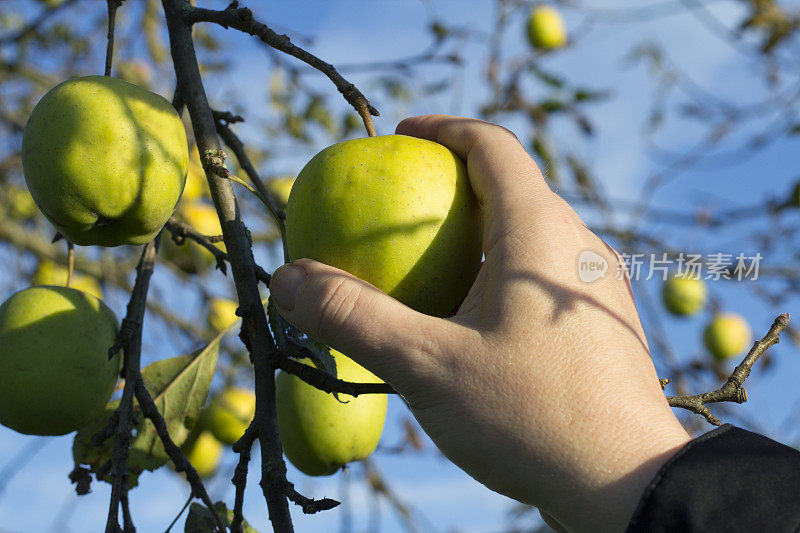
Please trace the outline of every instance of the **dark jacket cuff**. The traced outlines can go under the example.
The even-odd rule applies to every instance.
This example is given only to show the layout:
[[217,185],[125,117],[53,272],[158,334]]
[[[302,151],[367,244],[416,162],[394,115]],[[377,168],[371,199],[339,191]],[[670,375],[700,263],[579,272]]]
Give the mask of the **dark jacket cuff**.
[[800,452],[763,436],[726,424],[691,441],[666,463],[662,467],[646,489],[627,529],[628,533],[689,532],[800,532]]

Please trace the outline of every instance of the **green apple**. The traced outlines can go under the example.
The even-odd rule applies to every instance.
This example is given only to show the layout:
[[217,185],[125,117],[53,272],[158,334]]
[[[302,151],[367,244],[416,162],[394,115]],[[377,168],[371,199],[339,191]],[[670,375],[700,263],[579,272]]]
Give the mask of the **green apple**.
[[215,438],[211,432],[207,430],[201,430],[189,438],[182,448],[187,458],[201,478],[207,478],[212,476],[218,468],[224,449],[223,444]]
[[255,395],[252,390],[240,388],[229,388],[213,398],[203,413],[200,423],[213,434],[215,438],[225,444],[234,445],[242,436],[249,425],[255,414]]
[[36,105],[24,130],[21,154],[24,174],[30,192],[42,212],[65,237],[75,244],[110,246],[146,243],[156,235],[174,210],[183,190],[187,169],[188,151],[185,131],[182,121],[169,102],[162,97],[137,86],[115,78],[100,76],[90,76],[68,80],[50,90]]
[[102,412],[111,397],[120,369],[120,355],[108,358],[108,350],[117,340],[118,322],[116,316],[101,300],[72,288],[48,286],[36,286],[17,292],[0,306],[0,424],[24,434],[41,435],[62,435],[81,428]]
[[34,201],[29,192],[23,187],[11,185],[6,185],[5,190],[11,214],[13,218],[23,220],[31,219],[35,216],[38,210]]
[[[284,453],[290,462],[301,471],[310,476],[331,475],[348,463],[367,458],[375,449],[382,433],[387,407],[387,396],[383,394],[367,394],[356,397],[340,394],[339,399],[310,385],[290,374],[279,372],[276,378],[276,402],[278,426]],[[347,381],[367,383],[382,382],[376,376],[339,352],[332,350],[337,367],[337,378]],[[306,364],[310,364],[310,360],[302,360]]]
[[547,50],[561,48],[566,44],[567,38],[567,31],[562,17],[558,10],[551,6],[539,4],[530,11],[526,31],[527,37],[530,43],[534,48]]
[[740,315],[733,313],[723,313],[715,316],[704,331],[703,339],[706,347],[713,356],[721,360],[727,359],[743,353],[745,349],[749,348],[752,342],[752,336],[750,328],[746,320]]
[[[68,276],[68,269],[51,261],[43,260],[39,264],[31,280],[32,284],[37,285],[42,285],[65,286]],[[70,287],[87,293],[102,300],[102,290],[97,280],[92,277],[79,274],[73,272],[71,280]]]
[[238,303],[228,299],[222,298],[211,298],[209,302],[209,306],[207,319],[207,323],[212,330],[217,331],[221,331],[226,329],[241,318],[234,313],[238,307]]
[[673,314],[681,316],[693,315],[702,310],[705,305],[707,298],[707,289],[703,279],[692,277],[685,275],[673,275],[665,281],[662,290],[662,300],[667,310]]
[[470,186],[465,165],[452,151],[434,142],[402,135],[389,135],[345,141],[326,148],[313,157],[300,173],[291,191],[287,208],[286,237],[290,259],[311,258],[345,270],[419,311],[438,316],[450,315],[465,297],[477,274],[481,258],[481,232],[479,206]]

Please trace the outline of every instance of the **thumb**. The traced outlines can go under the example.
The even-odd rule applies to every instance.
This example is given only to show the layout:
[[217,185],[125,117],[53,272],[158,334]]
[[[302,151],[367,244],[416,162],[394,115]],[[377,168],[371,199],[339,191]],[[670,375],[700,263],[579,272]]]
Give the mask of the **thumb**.
[[393,385],[406,380],[414,369],[419,370],[430,364],[431,350],[453,324],[441,319],[425,315],[411,309],[364,281],[342,270],[308,259],[301,259],[280,267],[273,275],[270,285],[271,297],[281,315],[293,325],[314,339],[333,347]]

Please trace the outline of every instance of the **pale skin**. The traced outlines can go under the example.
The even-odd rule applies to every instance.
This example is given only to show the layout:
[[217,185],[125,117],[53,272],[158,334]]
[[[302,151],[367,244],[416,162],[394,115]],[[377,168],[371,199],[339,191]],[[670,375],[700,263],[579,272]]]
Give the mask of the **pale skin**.
[[[502,127],[472,119],[437,115],[405,119],[396,132],[440,142],[458,154],[467,164],[471,186],[481,204],[485,261],[471,290],[455,316],[445,319],[420,314],[346,272],[305,258],[277,269],[271,282],[271,297],[287,320],[316,339],[337,348],[393,386],[403,396],[417,420],[445,456],[477,480],[496,492],[538,507],[553,529],[571,531],[624,531],[643,492],[662,464],[691,439],[672,412],[660,387],[627,278],[616,276],[618,254],[587,228],[575,212],[547,186],[537,166],[512,133]],[[608,275],[590,284],[579,279],[578,258],[585,249],[598,253],[610,264]]]

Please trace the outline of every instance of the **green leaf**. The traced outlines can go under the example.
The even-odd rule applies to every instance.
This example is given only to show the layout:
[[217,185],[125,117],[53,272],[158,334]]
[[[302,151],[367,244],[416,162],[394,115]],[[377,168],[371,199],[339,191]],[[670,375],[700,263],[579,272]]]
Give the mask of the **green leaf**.
[[[205,347],[191,354],[157,361],[142,369],[142,379],[166,423],[171,439],[179,446],[185,441],[198,418],[202,407],[205,403],[216,366],[222,332]],[[135,487],[139,474],[145,470],[154,470],[164,465],[168,457],[152,422],[143,416],[136,400],[134,399],[135,436],[131,443],[128,461],[128,484]],[[88,465],[97,478],[110,482],[109,470],[113,445],[113,436],[97,447],[91,445],[91,437],[105,427],[121,401],[116,400],[108,404],[102,414],[90,424],[77,432],[73,444],[73,457],[76,465]]]
[[[217,531],[217,525],[210,510],[203,504],[194,502],[190,505],[184,529],[184,533],[212,533]],[[214,504],[214,508],[222,520],[225,526],[230,526],[233,520],[233,511],[228,509],[224,502],[220,501]],[[243,533],[259,533],[246,520],[242,520],[242,529]]]

